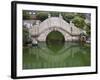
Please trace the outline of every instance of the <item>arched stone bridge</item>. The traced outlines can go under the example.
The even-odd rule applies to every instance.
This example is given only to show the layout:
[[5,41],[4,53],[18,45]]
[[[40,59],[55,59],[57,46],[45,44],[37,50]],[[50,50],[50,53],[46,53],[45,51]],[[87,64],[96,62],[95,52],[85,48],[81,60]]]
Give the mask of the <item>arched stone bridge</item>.
[[53,31],[57,31],[61,32],[64,36],[65,37],[65,41],[78,40],[79,40],[79,36],[81,32],[82,33],[83,30],[80,29],[75,26],[74,25],[72,22],[68,23],[60,16],[58,17],[50,17],[43,21],[44,22],[39,23],[39,21],[36,22],[36,25],[32,26],[29,30],[31,36],[33,36],[33,40],[35,38],[39,40],[40,41],[46,41],[46,38],[49,33]]

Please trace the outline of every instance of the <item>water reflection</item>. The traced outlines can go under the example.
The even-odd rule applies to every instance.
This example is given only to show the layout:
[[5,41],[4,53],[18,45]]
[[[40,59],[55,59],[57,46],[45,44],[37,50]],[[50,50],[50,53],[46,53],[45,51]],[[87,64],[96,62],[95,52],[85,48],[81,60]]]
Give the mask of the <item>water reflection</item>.
[[39,46],[34,47],[30,48],[23,48],[23,69],[29,69],[44,68],[49,68],[64,67],[71,67],[86,66],[90,66],[90,47],[88,46],[89,47],[82,45],[78,44],[80,43],[65,42],[63,45],[59,44],[59,46],[58,46],[54,44],[46,45],[48,44],[41,42],[43,43],[39,43]]
[[55,53],[56,53],[61,50],[64,46],[64,42],[58,41],[59,40],[55,41],[47,42],[46,43],[47,48],[54,52]]

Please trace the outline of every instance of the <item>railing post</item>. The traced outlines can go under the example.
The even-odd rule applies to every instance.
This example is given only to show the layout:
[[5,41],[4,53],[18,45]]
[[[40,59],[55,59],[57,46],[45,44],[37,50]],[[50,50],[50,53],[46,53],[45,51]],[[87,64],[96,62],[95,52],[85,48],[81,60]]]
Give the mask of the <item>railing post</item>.
[[52,17],[51,16],[50,12],[49,14],[48,12],[48,18]]

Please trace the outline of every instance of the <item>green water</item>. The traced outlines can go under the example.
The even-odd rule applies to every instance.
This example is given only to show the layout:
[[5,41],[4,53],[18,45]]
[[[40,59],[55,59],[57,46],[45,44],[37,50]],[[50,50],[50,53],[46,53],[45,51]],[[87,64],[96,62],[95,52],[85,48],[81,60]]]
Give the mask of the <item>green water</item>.
[[91,54],[90,49],[90,44],[81,44],[73,42],[66,42],[62,44],[47,44],[44,42],[42,42],[37,45],[39,46],[29,47],[24,47],[23,50],[23,69],[34,69],[49,68],[67,67],[74,67],[89,66],[91,65],[90,62],[91,64],[90,59],[91,59],[90,55],[91,57],[90,52]]

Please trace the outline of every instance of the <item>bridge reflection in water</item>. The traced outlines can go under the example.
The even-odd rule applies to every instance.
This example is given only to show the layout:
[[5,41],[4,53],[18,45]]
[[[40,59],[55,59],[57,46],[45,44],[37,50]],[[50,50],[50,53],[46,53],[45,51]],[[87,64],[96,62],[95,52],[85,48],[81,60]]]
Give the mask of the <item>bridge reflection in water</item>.
[[45,42],[41,42],[40,44],[39,42],[39,45],[34,47],[28,48],[30,47],[24,48],[23,49],[23,69],[34,69],[47,68],[51,68],[66,67],[72,67],[85,66],[89,66],[91,65],[90,62],[91,64],[90,60],[91,59],[90,55],[91,57],[90,52],[90,48],[88,45],[87,47],[84,45],[78,44],[80,43],[70,42],[66,42],[63,44],[53,44],[49,45],[51,44],[47,45]]

